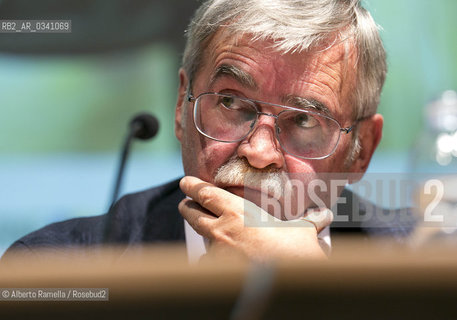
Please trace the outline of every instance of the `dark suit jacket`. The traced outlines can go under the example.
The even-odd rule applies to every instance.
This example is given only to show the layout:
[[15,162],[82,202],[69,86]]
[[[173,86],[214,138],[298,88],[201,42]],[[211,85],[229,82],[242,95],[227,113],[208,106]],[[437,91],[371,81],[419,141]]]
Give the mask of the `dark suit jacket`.
[[[112,207],[108,214],[83,218],[77,218],[52,224],[29,234],[15,242],[7,251],[3,257],[7,256],[13,251],[20,251],[26,254],[34,254],[35,248],[45,248],[64,255],[66,249],[75,247],[82,248],[92,247],[106,243],[112,244],[135,245],[146,243],[177,242],[185,242],[183,219],[177,208],[179,203],[185,196],[179,188],[179,179],[169,183],[141,192],[124,196]],[[388,235],[400,241],[413,230],[414,221],[410,210],[401,210],[387,211],[375,206],[369,202],[362,199],[348,190],[344,190],[341,196],[346,199],[346,204],[341,204],[332,210],[340,216],[347,216],[350,222],[334,222],[331,227],[332,247],[338,247],[338,237],[347,234],[355,234],[365,237],[376,235]],[[370,217],[364,221],[353,221],[354,212],[363,217]]]

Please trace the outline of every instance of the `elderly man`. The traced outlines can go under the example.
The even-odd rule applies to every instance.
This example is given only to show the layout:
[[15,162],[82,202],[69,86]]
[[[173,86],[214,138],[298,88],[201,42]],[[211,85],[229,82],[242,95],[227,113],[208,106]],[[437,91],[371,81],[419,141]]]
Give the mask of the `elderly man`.
[[[331,220],[321,216],[313,221],[317,228],[246,228],[243,222],[246,207],[240,197],[244,197],[260,205],[258,193],[262,191],[259,181],[273,180],[282,173],[308,178],[319,172],[364,172],[381,137],[383,119],[376,111],[380,92],[385,76],[385,55],[374,23],[369,14],[355,1],[212,1],[202,6],[190,26],[180,77],[175,126],[176,134],[182,145],[183,162],[186,175],[200,178],[185,177],[179,186],[189,198],[180,203],[180,212],[196,231],[217,243],[223,243],[239,249],[250,256],[267,254],[318,255],[322,252],[317,244],[316,229],[321,230]],[[304,209],[313,205],[306,196],[302,196]],[[279,192],[279,198],[296,199],[298,195],[283,198]],[[250,179],[245,176],[254,171]]]
[[[357,0],[210,0],[202,4],[189,26],[182,67],[179,72],[179,86],[175,117],[175,133],[182,146],[182,156],[186,177],[179,181],[122,198],[107,215],[66,221],[46,227],[19,240],[10,249],[32,250],[36,247],[62,248],[110,243],[138,244],[148,242],[185,241],[190,248],[193,229],[208,240],[210,246],[231,248],[252,258],[261,260],[280,257],[324,258],[326,245],[318,239],[328,238],[328,227],[332,220],[332,212],[328,209],[335,205],[335,198],[327,187],[333,173],[338,173],[352,183],[363,175],[381,138],[383,119],[376,111],[386,72],[385,53],[373,19]],[[309,192],[309,187],[319,177],[324,183],[318,193]],[[353,196],[346,204],[353,205],[357,202],[357,210],[364,210],[363,201]],[[247,217],[255,222],[253,226],[246,223]],[[265,217],[274,225],[261,223]],[[361,231],[359,226],[350,229]]]

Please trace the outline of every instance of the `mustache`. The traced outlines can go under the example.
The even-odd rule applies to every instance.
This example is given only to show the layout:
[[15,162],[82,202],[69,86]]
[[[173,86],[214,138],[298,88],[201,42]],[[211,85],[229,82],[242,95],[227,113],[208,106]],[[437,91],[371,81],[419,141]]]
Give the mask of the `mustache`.
[[279,169],[270,166],[260,169],[252,167],[245,158],[236,157],[231,159],[221,166],[217,171],[214,178],[214,183],[218,186],[222,187],[233,186],[241,186],[257,190],[262,190],[267,187],[268,193],[279,199],[284,193],[286,186],[289,181],[289,178],[287,174]]

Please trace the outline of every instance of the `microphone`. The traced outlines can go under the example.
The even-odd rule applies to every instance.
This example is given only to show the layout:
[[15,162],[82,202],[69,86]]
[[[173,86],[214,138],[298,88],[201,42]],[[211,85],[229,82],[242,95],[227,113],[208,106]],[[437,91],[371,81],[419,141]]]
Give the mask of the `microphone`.
[[154,137],[157,133],[159,129],[159,123],[156,117],[146,112],[143,112],[138,114],[133,117],[129,124],[129,128],[128,133],[124,142],[121,154],[121,159],[119,164],[116,182],[113,191],[110,207],[113,205],[118,198],[120,188],[122,184],[123,175],[125,166],[129,153],[132,140],[135,138],[145,141]]
[[159,127],[159,123],[156,117],[146,112],[143,112],[138,114],[131,120],[130,125],[130,129],[133,134],[133,137],[137,138],[141,140],[147,140],[152,138],[158,133]]

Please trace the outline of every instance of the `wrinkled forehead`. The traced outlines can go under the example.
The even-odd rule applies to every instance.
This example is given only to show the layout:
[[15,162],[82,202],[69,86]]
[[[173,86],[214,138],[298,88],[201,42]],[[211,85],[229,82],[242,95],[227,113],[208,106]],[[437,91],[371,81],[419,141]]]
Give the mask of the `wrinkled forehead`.
[[331,34],[317,43],[306,49],[290,48],[290,50],[284,50],[277,45],[281,39],[264,38],[260,35],[246,33],[242,33],[227,27],[220,27],[217,31],[202,44],[203,54],[202,65],[200,65],[200,69],[204,66],[205,62],[210,61],[218,46],[234,47],[246,45],[248,46],[253,45],[260,44],[263,48],[264,53],[274,55],[278,54],[291,57],[295,60],[300,60],[305,64],[313,60],[318,60],[320,64],[333,64],[341,62],[345,65],[346,77],[356,73],[357,60],[357,52],[354,38],[349,33],[344,30]]
[[245,55],[246,59],[251,59],[250,54],[250,49],[254,47],[257,51],[261,51],[263,56],[270,60],[272,64],[278,61],[278,56],[284,62],[292,64],[290,66],[282,65],[290,81],[294,81],[294,72],[289,72],[293,66],[301,66],[309,75],[318,74],[322,68],[334,68],[338,73],[338,77],[340,81],[340,103],[344,104],[348,103],[351,104],[354,98],[352,95],[356,84],[357,74],[357,52],[352,38],[341,38],[341,33],[334,34],[308,50],[291,50],[287,52],[281,50],[277,47],[275,39],[263,39],[255,35],[244,33],[236,33],[229,29],[225,28],[220,28],[207,42],[204,48],[202,63],[199,70],[203,69],[204,67],[215,68],[215,65],[208,65],[215,62],[215,57],[221,48],[228,51],[235,51],[239,54]]

